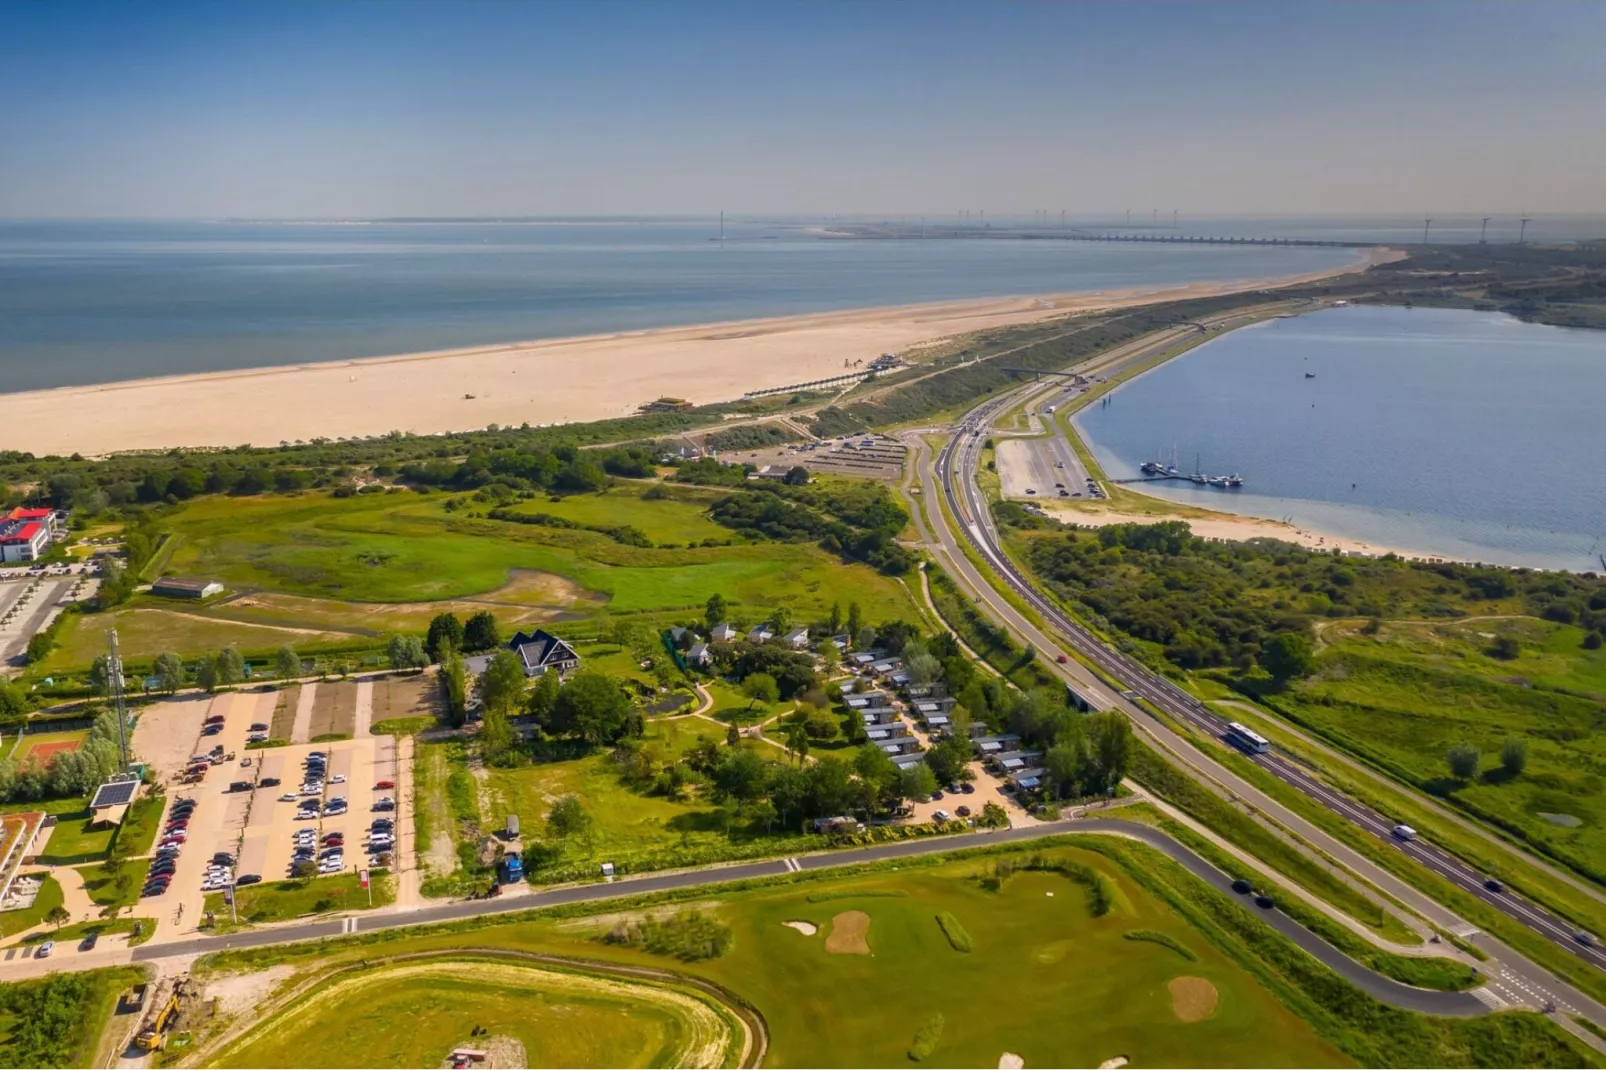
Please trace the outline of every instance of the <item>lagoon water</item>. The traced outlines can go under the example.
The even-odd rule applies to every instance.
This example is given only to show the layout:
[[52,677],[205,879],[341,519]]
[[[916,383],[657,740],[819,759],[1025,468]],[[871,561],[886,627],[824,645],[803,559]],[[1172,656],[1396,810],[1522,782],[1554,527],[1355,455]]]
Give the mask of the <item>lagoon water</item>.
[[1097,244],[977,238],[945,241],[841,239],[778,224],[730,224],[722,244],[713,220],[552,220],[511,223],[398,223],[0,222],[0,392],[146,377],[362,357],[727,320],[977,297],[1092,291],[1298,274],[1352,263],[1358,254],[1350,249]]
[[1180,470],[1243,474],[1245,489],[1230,492],[1176,481],[1145,484],[1142,489],[1171,500],[1293,523],[1307,528],[1425,554],[1534,567],[1600,571],[1606,547],[1606,331],[1573,330],[1526,324],[1500,313],[1359,306],[1322,311],[1230,332],[1142,376],[1076,417],[1076,423],[1112,478],[1137,478],[1139,463],[1175,449]]

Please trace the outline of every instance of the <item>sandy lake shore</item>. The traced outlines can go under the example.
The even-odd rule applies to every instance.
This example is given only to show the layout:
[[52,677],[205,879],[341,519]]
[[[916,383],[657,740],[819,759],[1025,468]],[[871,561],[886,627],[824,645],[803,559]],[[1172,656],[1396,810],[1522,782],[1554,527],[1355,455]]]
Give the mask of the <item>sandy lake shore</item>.
[[703,403],[738,399],[744,392],[840,375],[848,363],[967,332],[1034,321],[1069,312],[1128,306],[1284,285],[1359,270],[1395,255],[1388,249],[1366,249],[1348,266],[1302,276],[1035,297],[996,298],[814,314],[691,327],[668,328],[325,363],[300,364],[0,394],[0,447],[35,453],[101,455],[119,451],[251,444],[383,434],[395,430],[427,434],[504,424],[576,422],[628,415],[648,401],[665,394]]

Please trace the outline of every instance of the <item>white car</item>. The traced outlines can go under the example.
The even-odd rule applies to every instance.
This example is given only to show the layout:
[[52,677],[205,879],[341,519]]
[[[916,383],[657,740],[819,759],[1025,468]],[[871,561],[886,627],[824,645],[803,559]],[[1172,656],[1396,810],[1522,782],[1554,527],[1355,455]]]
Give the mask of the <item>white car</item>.
[[318,869],[319,873],[327,875],[340,872],[343,868],[343,864],[337,862],[331,863],[327,862],[319,864]]
[[329,784],[340,784],[346,782],[346,776],[342,774],[335,774],[329,778]]
[[320,783],[309,782],[303,784],[299,791],[302,796],[317,796],[322,794],[324,786]]
[[278,797],[280,802],[293,802],[297,800],[298,796],[295,792],[287,792]]
[[318,811],[312,810],[299,810],[295,816],[295,820],[314,820],[318,819],[320,815]]

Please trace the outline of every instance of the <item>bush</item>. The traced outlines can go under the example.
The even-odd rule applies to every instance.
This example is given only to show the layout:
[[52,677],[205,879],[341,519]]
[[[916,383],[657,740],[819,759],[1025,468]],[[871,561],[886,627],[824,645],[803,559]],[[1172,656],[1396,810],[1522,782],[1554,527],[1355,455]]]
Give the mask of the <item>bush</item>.
[[954,950],[964,953],[970,953],[973,949],[972,939],[955,916],[948,912],[942,912],[936,915],[936,921]]
[[1189,961],[1196,961],[1197,957],[1195,953],[1167,934],[1151,930],[1130,930],[1123,934],[1126,940],[1154,943],[1166,947],[1174,951]]
[[723,956],[732,945],[732,932],[730,927],[698,911],[687,910],[668,918],[647,917],[622,919],[601,938],[607,943],[637,947],[654,954],[674,957],[685,962],[700,961]]
[[946,1021],[941,1013],[936,1013],[926,1020],[915,1033],[907,1054],[911,1060],[920,1061],[931,1055],[940,1041]]

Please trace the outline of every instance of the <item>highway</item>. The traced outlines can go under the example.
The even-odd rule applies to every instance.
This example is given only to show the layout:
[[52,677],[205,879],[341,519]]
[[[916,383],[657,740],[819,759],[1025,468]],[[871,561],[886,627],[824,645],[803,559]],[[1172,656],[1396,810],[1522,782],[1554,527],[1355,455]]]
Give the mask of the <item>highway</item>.
[[[147,962],[232,949],[246,949],[508,914],[554,906],[605,901],[646,894],[715,886],[752,879],[784,877],[790,873],[827,871],[873,863],[1070,834],[1109,834],[1140,840],[1166,854],[1213,887],[1236,898],[1230,877],[1161,831],[1125,820],[1086,818],[1057,823],[898,842],[865,848],[646,876],[607,883],[572,886],[488,900],[464,901],[408,912],[348,916],[340,919],[246,931],[135,948],[132,961]],[[1404,1009],[1441,1015],[1468,1016],[1487,1013],[1490,1005],[1470,993],[1426,990],[1403,985],[1356,963],[1276,909],[1246,908],[1375,998]]]
[[[932,474],[964,540],[997,576],[1048,625],[1054,635],[1046,635],[1008,603],[978,586],[986,584],[959,548],[934,498],[927,498],[936,544],[946,549],[956,580],[968,583],[978,604],[1041,650],[1050,651],[1064,644],[1094,665],[1115,690],[1130,693],[1110,703],[1130,716],[1143,734],[1173,758],[1254,805],[1275,813],[1279,822],[1449,931],[1470,933],[1476,931],[1440,905],[1268,797],[1192,746],[1181,744],[1169,728],[1132,700],[1140,698],[1177,722],[1220,740],[1228,721],[1167,680],[1105,643],[1044,596],[1003,552],[987,502],[974,481],[980,452],[991,420],[1045,386],[1034,384],[982,403],[962,418],[960,431],[940,449]],[[1570,924],[1519,896],[1485,890],[1482,875],[1455,857],[1419,840],[1403,844],[1391,835],[1391,821],[1326,786],[1284,755],[1274,752],[1252,759],[1276,777],[1593,966],[1606,967],[1599,948],[1579,943]],[[1606,1009],[1486,935],[1477,942],[1509,972],[1511,1001],[1542,1005],[1551,1001],[1564,1010],[1580,1009],[1597,1022],[1606,1021]],[[1081,665],[1052,665],[1058,675],[1107,692]],[[1121,366],[1140,364],[1176,341],[1162,337],[1148,350],[1129,351]]]

